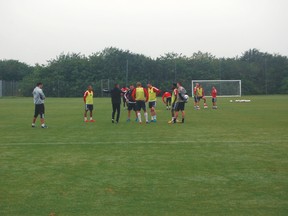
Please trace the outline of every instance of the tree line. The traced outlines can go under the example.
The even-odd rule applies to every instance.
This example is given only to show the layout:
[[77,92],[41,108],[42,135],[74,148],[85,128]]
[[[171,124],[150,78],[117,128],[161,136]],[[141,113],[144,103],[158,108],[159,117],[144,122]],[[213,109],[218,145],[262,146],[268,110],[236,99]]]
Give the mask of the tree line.
[[109,80],[112,88],[112,83],[117,82],[122,86],[127,85],[134,84],[139,81],[145,84],[149,81],[162,90],[169,90],[173,82],[181,81],[187,89],[191,88],[191,80],[242,80],[242,95],[263,94],[288,94],[288,61],[287,56],[276,54],[263,53],[256,49],[251,49],[245,52],[240,56],[229,58],[217,58],[210,53],[196,52],[189,56],[185,56],[175,53],[168,53],[155,59],[146,56],[141,54],[133,53],[128,50],[122,50],[114,47],[110,47],[92,54],[88,57],[79,53],[75,53],[61,54],[54,59],[47,61],[46,65],[37,64],[33,66],[27,64],[16,60],[0,60],[0,80],[12,81],[20,81],[19,92],[24,96],[31,96],[32,90],[37,82],[43,82],[47,96],[54,97],[77,97],[82,95],[88,85],[91,84],[94,88],[96,95],[101,95],[101,89],[103,86],[107,87],[107,80]]

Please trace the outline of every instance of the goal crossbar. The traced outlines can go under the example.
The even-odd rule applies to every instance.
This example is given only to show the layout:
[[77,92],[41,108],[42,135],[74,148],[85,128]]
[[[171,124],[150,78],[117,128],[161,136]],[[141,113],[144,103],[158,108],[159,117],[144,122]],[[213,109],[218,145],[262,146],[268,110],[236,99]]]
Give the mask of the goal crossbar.
[[211,92],[212,86],[216,86],[215,87],[217,90],[217,97],[241,97],[241,80],[193,80],[191,81],[192,85],[192,96],[194,96],[194,88],[196,85],[196,83],[200,83],[203,88],[205,92],[205,96],[207,97],[211,97]]

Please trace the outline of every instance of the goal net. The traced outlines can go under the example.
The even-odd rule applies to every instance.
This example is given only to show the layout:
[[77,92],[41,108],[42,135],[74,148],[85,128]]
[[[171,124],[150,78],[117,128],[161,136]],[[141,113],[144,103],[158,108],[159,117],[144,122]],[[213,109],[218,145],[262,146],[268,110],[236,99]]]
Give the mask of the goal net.
[[107,96],[107,92],[106,94],[104,93],[103,92],[104,89],[107,90],[113,89],[112,88],[114,84],[114,80],[108,79],[101,79],[101,97],[106,96]]
[[217,96],[222,97],[241,97],[241,80],[192,80],[192,96],[194,96],[194,92],[193,90],[197,83],[201,84],[201,85],[204,90],[206,98],[207,97],[211,96],[211,90],[214,85],[217,90]]

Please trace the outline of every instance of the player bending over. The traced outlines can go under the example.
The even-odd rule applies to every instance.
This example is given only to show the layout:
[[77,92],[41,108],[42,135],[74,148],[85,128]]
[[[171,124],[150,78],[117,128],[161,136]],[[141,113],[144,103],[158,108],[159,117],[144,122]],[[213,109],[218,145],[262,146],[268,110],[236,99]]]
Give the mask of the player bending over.
[[171,93],[167,91],[167,92],[164,93],[162,97],[162,100],[165,105],[166,105],[166,109],[169,110],[170,110],[171,106]]

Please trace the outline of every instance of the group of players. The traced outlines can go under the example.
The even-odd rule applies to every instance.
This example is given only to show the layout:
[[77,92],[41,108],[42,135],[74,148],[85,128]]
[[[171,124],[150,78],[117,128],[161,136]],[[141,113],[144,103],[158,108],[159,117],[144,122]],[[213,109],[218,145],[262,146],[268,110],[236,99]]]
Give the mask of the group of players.
[[[127,105],[128,115],[127,122],[131,122],[131,112],[134,111],[135,113],[136,121],[142,124],[141,109],[144,113],[144,117],[146,124],[153,122],[157,122],[156,105],[157,96],[161,93],[161,90],[154,86],[150,83],[147,84],[147,88],[143,87],[141,83],[137,81],[136,86],[130,84],[129,88],[125,87],[120,89],[119,84],[115,84],[114,88],[110,90],[102,90],[105,92],[111,94],[112,110],[112,123],[119,123],[120,112],[121,96],[123,99],[123,106]],[[187,102],[188,98],[187,92],[180,82],[176,83],[173,83],[171,91],[164,92],[162,96],[162,100],[166,105],[166,109],[171,111],[171,120],[167,123],[175,123],[179,122],[184,123],[185,119],[185,103]],[[87,112],[90,111],[90,121],[93,122],[92,115],[93,105],[94,104],[90,102],[93,101],[93,93],[92,88],[90,85],[87,90],[84,94],[85,110],[84,117],[84,121],[88,122],[87,117]],[[204,108],[208,108],[205,96],[204,91],[201,85],[197,83],[194,89],[194,109],[200,109],[199,103],[202,98],[204,101]],[[217,90],[213,85],[211,93],[212,97],[213,109],[217,109],[216,101],[217,99]],[[146,102],[150,110],[151,121],[148,120],[148,114],[146,108]],[[182,119],[178,121],[179,112],[181,112]],[[115,115],[117,112],[116,118],[115,120]]]
[[[205,93],[203,88],[201,84],[197,83],[196,84],[193,90],[194,98],[194,109],[199,110],[200,108],[200,100],[203,99],[204,103],[204,109],[208,108],[206,101]],[[217,88],[216,90],[215,86],[212,86],[211,94],[212,100],[212,109],[217,109]]]
[[[157,122],[156,105],[157,95],[159,95],[161,91],[150,83],[147,84],[147,89],[143,87],[141,83],[137,81],[136,88],[132,84],[129,88],[124,94],[124,104],[127,103],[128,115],[127,121],[129,122],[131,117],[131,110],[135,111],[136,115],[136,119],[140,124],[142,123],[141,112],[139,111],[143,110],[146,123],[149,123],[148,116],[145,103],[147,102],[150,110],[151,120],[150,122]],[[164,103],[166,103],[167,107],[172,107],[171,115],[172,113],[172,120],[168,123],[176,123],[177,121],[179,110],[182,114],[182,123],[184,123],[185,115],[185,106],[186,100],[184,96],[188,94],[185,89],[179,82],[172,85],[172,93],[168,92],[164,92],[162,99]],[[164,99],[165,96],[165,101]]]
[[[133,84],[128,88],[124,87],[120,90],[119,84],[115,84],[114,88],[110,90],[102,90],[105,92],[111,94],[112,108],[112,123],[119,123],[121,98],[123,98],[124,106],[127,104],[128,115],[127,122],[131,122],[131,111],[135,111],[136,121],[142,124],[141,110],[143,110],[146,124],[153,122],[157,122],[156,105],[157,96],[161,93],[161,90],[149,83],[147,84],[147,88],[144,88],[140,82],[136,82],[136,88]],[[185,119],[185,104],[188,100],[187,92],[180,82],[172,84],[171,92],[168,91],[163,93],[162,100],[166,105],[166,109],[171,111],[171,120],[167,123],[175,123],[179,122],[184,123]],[[32,127],[35,127],[35,122],[39,114],[42,128],[47,128],[44,119],[44,112],[45,114],[44,104],[45,96],[42,90],[43,84],[38,82],[33,92],[35,108],[34,116],[32,123]],[[93,102],[94,92],[92,86],[89,85],[83,96],[85,106],[84,117],[84,122],[96,122],[93,118]],[[199,103],[202,98],[204,101],[204,108],[207,108],[206,100],[204,91],[201,85],[197,83],[194,89],[194,109],[200,109]],[[216,100],[217,102],[217,90],[213,85],[211,92],[213,108],[211,109],[217,109]],[[150,111],[151,121],[148,120],[148,114],[146,108],[147,101]],[[179,112],[181,112],[182,119],[178,121]],[[87,118],[88,110],[90,113],[90,119]],[[116,112],[117,113],[116,120],[115,117]]]

